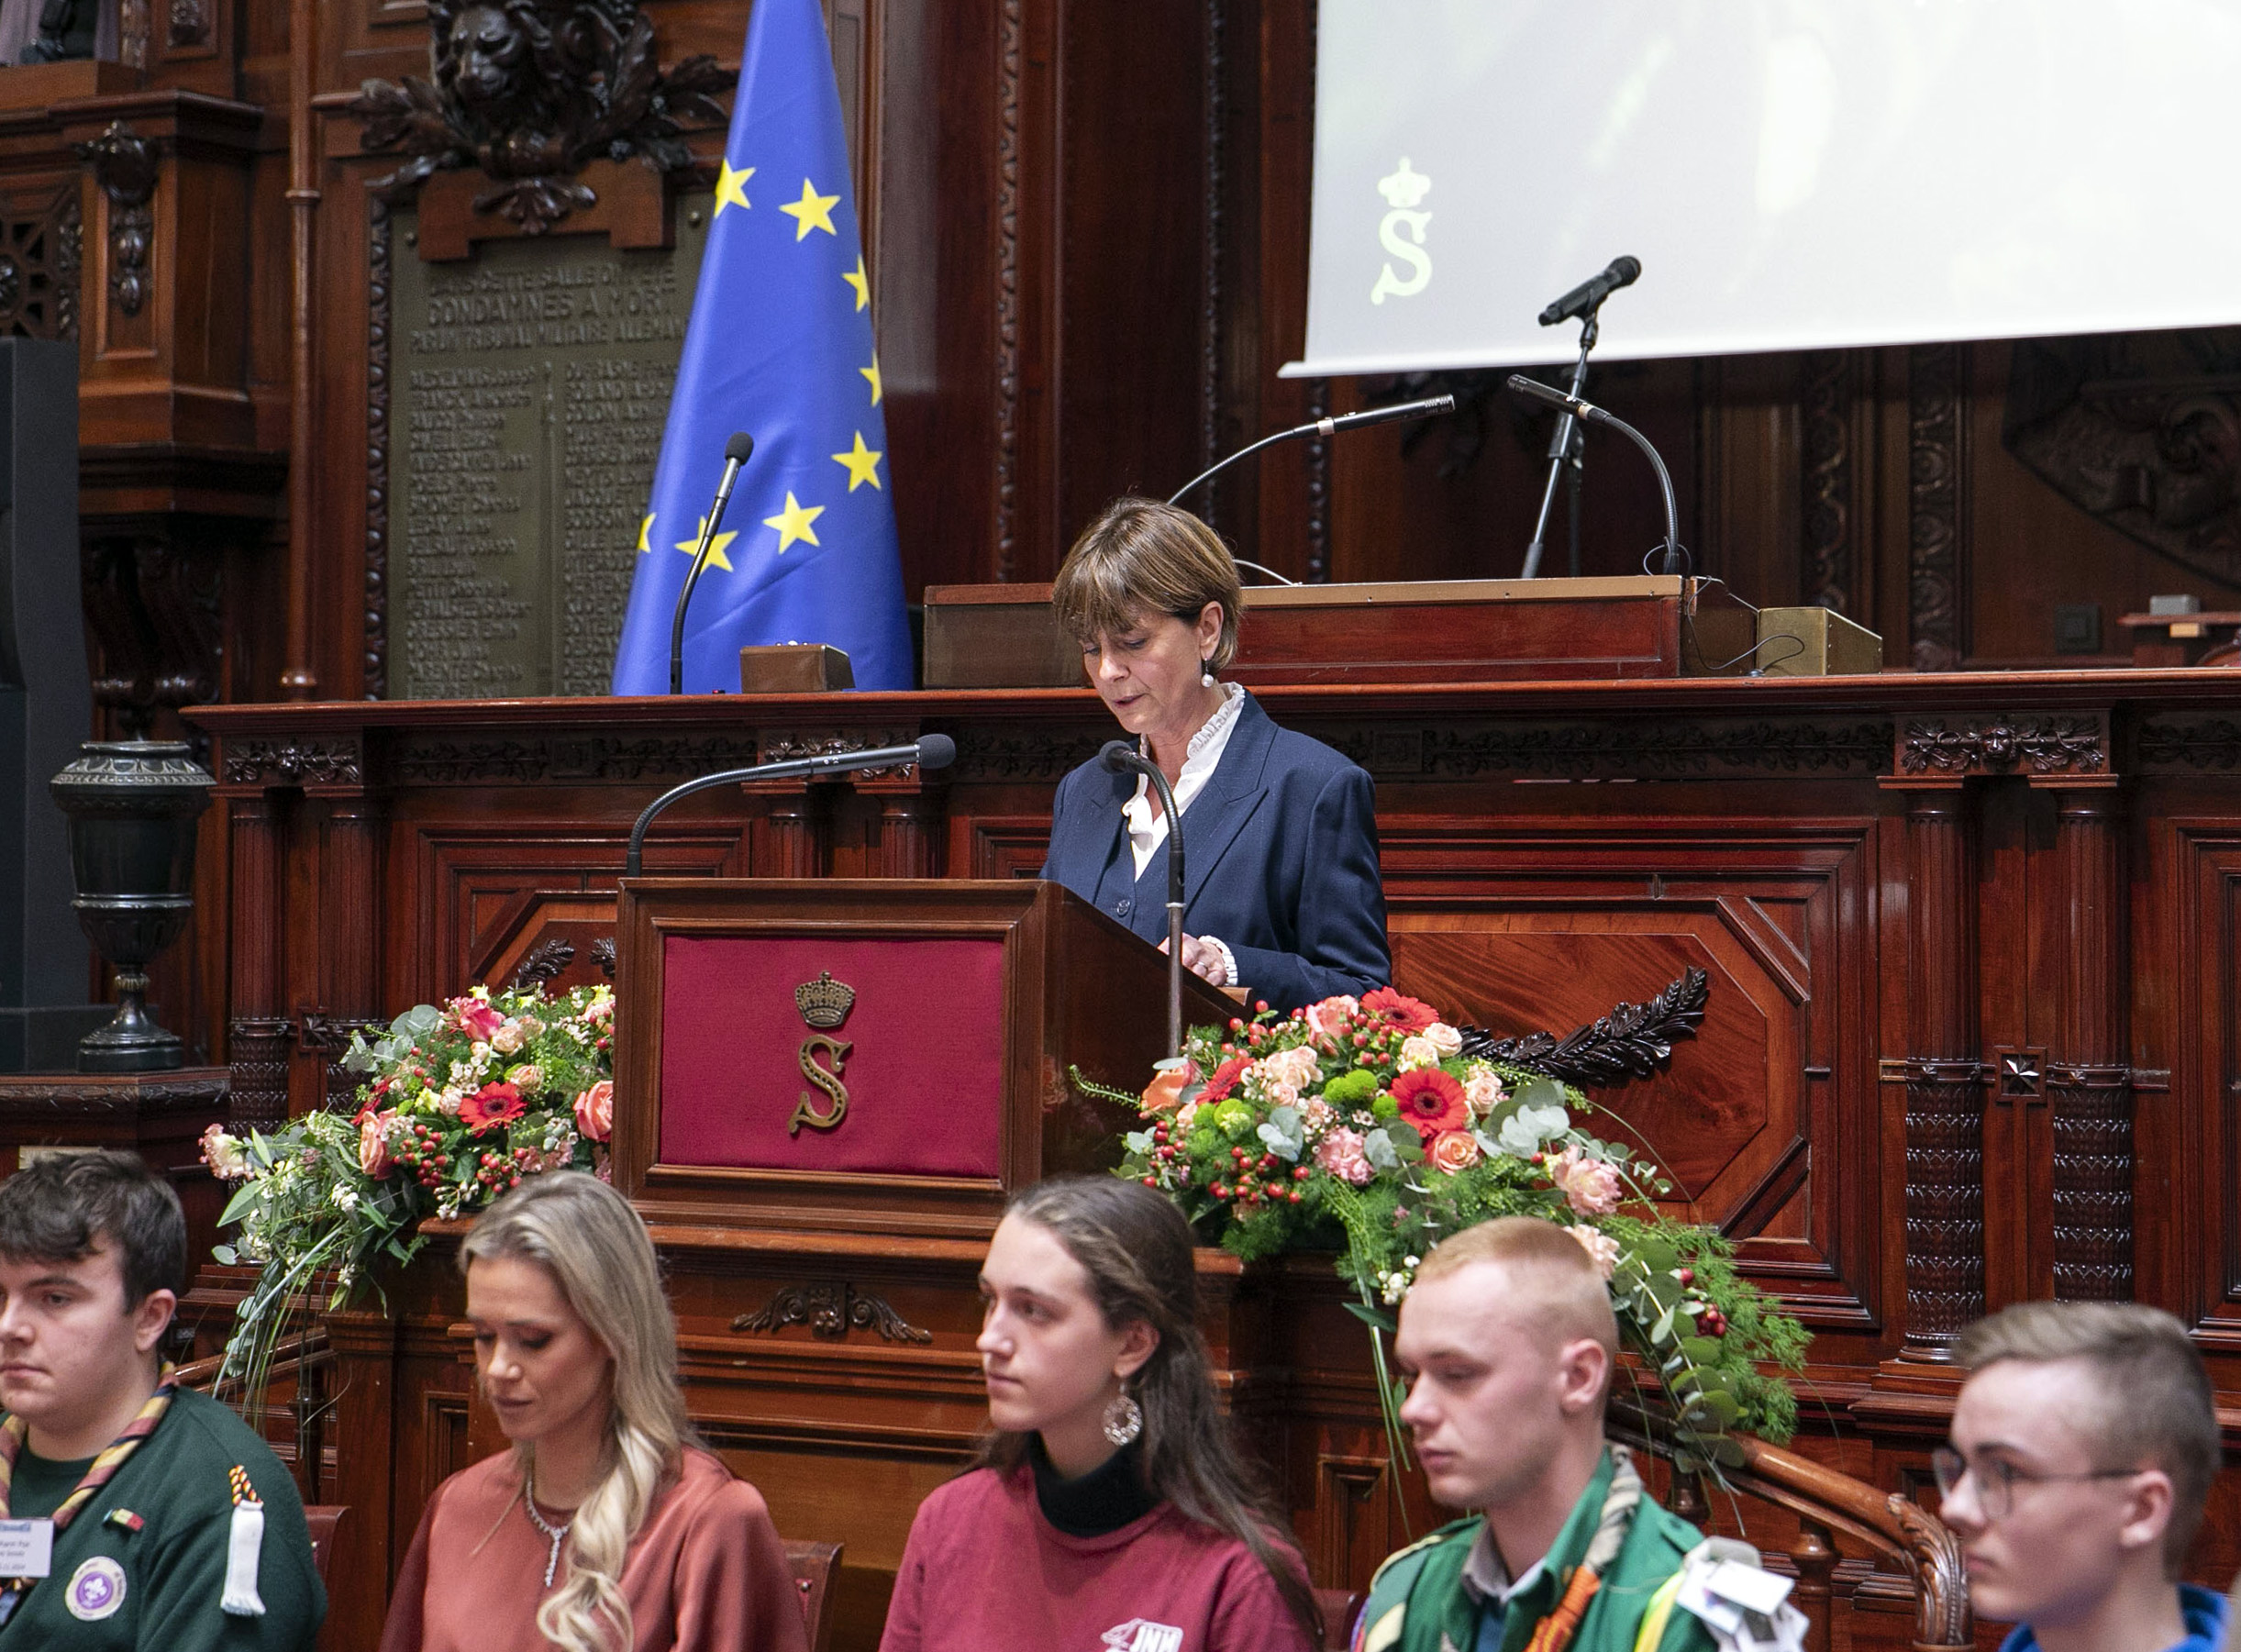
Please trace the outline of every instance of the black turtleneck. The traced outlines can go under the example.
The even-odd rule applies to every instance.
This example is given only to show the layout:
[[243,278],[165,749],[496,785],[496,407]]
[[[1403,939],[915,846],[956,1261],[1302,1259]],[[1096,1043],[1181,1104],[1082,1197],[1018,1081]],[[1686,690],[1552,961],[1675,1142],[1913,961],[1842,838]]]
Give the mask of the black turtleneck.
[[1064,1535],[1093,1538],[1122,1528],[1150,1512],[1159,1501],[1142,1482],[1139,1444],[1132,1441],[1091,1472],[1071,1480],[1061,1477],[1048,1458],[1038,1434],[1030,1439],[1029,1455],[1039,1508],[1051,1525]]

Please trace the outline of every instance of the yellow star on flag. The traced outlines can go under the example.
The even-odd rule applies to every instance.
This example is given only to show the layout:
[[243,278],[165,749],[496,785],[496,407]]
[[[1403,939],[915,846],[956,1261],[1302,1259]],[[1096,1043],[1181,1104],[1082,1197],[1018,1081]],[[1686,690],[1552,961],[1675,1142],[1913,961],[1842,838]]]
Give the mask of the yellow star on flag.
[[860,429],[855,433],[853,451],[832,454],[833,460],[847,468],[849,473],[849,492],[852,493],[860,484],[868,482],[876,488],[882,488],[877,472],[878,462],[882,456],[882,450],[870,450]]
[[[712,542],[707,560],[707,566],[720,568],[728,572],[734,571],[725,553],[729,543],[738,538],[737,531],[723,531],[716,534]],[[704,515],[700,519],[693,538],[676,543],[675,549],[688,556],[693,555],[698,549],[699,536],[706,531],[707,518]]]
[[650,528],[656,518],[650,512],[643,520],[636,549],[640,553],[649,553],[651,549],[649,541]]
[[782,514],[764,519],[764,524],[778,530],[781,536],[780,554],[797,541],[805,541],[815,546],[820,544],[812,526],[815,518],[824,513],[825,506],[803,506],[790,489],[785,494],[785,507]]
[[869,283],[863,260],[860,253],[856,269],[851,272],[843,272],[842,279],[855,289],[856,294],[855,309],[860,312],[866,308],[870,303]]
[[716,217],[720,217],[722,211],[728,205],[736,205],[745,211],[752,208],[744,192],[744,185],[756,171],[755,167],[735,168],[727,160],[722,161],[716,194]]
[[830,216],[830,209],[840,201],[839,195],[818,195],[810,180],[805,178],[802,196],[798,202],[782,205],[780,210],[797,218],[797,242],[804,238],[813,227],[837,236],[837,230]]
[[882,386],[880,370],[875,353],[871,366],[858,370],[870,383],[871,405],[876,405],[882,401]]

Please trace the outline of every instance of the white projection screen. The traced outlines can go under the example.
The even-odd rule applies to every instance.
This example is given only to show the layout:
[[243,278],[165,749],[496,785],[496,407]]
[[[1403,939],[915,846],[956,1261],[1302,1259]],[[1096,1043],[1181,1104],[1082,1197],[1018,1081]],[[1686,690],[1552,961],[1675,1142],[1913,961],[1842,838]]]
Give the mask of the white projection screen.
[[2241,322],[2241,197],[2235,187],[2241,86],[2241,0],[1320,0],[1306,357],[1286,377],[1544,363],[1571,357],[1579,327],[1537,326],[1541,307],[1625,253],[1641,260],[1643,276],[1604,306],[1598,357],[1639,358],[2148,329]]

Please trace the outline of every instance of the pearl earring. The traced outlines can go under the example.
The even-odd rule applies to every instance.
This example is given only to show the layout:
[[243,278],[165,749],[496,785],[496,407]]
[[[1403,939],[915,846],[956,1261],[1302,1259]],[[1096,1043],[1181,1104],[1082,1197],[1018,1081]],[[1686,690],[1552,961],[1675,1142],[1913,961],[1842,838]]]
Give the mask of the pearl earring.
[[1210,665],[1210,660],[1202,660],[1202,672],[1201,682],[1203,687],[1212,687],[1215,685],[1215,679],[1209,670],[1205,669]]

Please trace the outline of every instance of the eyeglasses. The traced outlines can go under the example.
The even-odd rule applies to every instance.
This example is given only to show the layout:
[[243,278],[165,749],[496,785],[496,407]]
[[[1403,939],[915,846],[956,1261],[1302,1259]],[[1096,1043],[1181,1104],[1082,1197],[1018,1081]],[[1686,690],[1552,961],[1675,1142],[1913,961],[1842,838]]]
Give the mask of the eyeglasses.
[[2003,1458],[1995,1458],[1972,1465],[1950,1445],[1938,1447],[1930,1454],[1933,1474],[1941,1497],[1950,1499],[1965,1478],[1974,1478],[1979,1506],[1987,1519],[1995,1522],[2005,1519],[2013,1511],[2015,1486],[2064,1481],[2086,1481],[2131,1478],[2146,1470],[2136,1469],[2106,1469],[2069,1474],[2041,1473],[2020,1469]]

